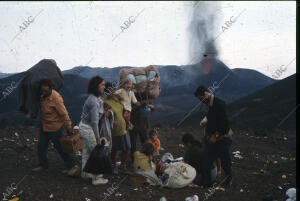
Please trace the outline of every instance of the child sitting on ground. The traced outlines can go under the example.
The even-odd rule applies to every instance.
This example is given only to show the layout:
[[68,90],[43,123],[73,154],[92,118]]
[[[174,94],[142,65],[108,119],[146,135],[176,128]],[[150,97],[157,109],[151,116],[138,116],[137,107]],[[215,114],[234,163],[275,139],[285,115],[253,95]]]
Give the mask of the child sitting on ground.
[[132,130],[133,126],[130,121],[130,117],[131,111],[132,108],[131,103],[133,103],[137,106],[140,106],[140,102],[138,102],[133,91],[131,90],[132,88],[132,81],[128,78],[124,80],[124,82],[119,86],[122,87],[115,92],[115,93],[119,98],[121,103],[124,107],[124,111],[123,115],[126,122],[126,126],[127,130]]
[[155,129],[151,129],[153,130],[150,130],[149,134],[149,138],[147,142],[151,143],[152,145],[153,143],[154,149],[154,156],[158,156],[159,155],[160,145],[160,140],[158,138],[158,131]]
[[136,151],[134,154],[134,161],[133,166],[135,174],[136,173],[138,173],[151,170],[152,169],[152,165],[151,163],[153,159],[154,148],[153,144],[149,143],[146,143],[142,146],[141,151]]

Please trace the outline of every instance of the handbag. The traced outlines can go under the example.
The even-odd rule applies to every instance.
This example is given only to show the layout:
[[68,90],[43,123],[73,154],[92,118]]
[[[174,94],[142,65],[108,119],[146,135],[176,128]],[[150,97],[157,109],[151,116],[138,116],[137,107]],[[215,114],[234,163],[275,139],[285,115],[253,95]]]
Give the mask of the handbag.
[[66,134],[62,137],[60,138],[60,142],[62,147],[62,151],[65,153],[72,154],[77,152],[81,149],[83,145],[81,137],[78,131],[78,129],[74,128],[74,132],[73,135],[66,135]]
[[96,146],[91,153],[83,170],[85,172],[93,174],[107,174],[105,173],[111,174],[113,169],[112,167],[112,163],[109,156],[109,150],[105,147],[105,143],[103,139],[101,142],[101,144],[96,145]]

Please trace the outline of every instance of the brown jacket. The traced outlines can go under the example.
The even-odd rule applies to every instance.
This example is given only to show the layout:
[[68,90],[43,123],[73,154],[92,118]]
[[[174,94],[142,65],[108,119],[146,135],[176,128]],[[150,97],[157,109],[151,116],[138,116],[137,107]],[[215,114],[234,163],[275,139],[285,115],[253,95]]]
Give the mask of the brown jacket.
[[67,111],[64,105],[63,99],[59,93],[53,89],[51,95],[45,98],[41,98],[40,105],[40,115],[42,126],[43,131],[46,132],[55,132],[57,131],[64,125],[70,128],[71,128],[71,124],[72,124]]

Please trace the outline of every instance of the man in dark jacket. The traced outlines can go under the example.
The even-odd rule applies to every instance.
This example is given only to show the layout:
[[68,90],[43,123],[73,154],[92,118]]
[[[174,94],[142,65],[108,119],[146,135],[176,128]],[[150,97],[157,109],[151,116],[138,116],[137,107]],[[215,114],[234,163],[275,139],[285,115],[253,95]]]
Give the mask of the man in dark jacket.
[[232,131],[229,126],[229,123],[226,112],[226,103],[209,92],[207,88],[201,85],[196,89],[194,95],[201,101],[207,105],[208,110],[204,121],[200,122],[202,126],[206,126],[205,135],[203,139],[206,142],[205,157],[204,161],[206,161],[204,165],[205,172],[203,176],[204,184],[206,186],[210,186],[211,182],[210,180],[211,176],[210,169],[217,157],[221,159],[222,166],[227,177],[225,184],[227,186],[231,186],[232,182],[232,164],[230,151],[230,147],[232,143]]

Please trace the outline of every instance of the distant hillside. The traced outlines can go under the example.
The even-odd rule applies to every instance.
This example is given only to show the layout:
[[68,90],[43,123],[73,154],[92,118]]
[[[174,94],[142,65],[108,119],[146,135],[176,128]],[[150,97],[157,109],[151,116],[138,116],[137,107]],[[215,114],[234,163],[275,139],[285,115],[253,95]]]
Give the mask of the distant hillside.
[[[199,102],[193,95],[194,91],[199,84],[204,84],[206,87],[220,85],[215,89],[215,93],[229,103],[271,84],[276,81],[256,71],[247,69],[229,69],[222,61],[215,59],[206,59],[196,65],[178,66],[157,66],[160,73],[161,79],[160,87],[162,91],[159,97],[152,101],[156,106],[156,110],[151,114],[151,123],[172,124],[180,120]],[[81,66],[63,72],[64,78],[64,87],[60,92],[64,99],[67,108],[74,123],[78,123],[86,94],[88,79],[96,75],[100,75],[107,81],[118,81],[119,75],[119,71],[124,68],[131,68],[127,66],[112,68],[94,68]],[[17,88],[10,95],[1,101],[0,108],[0,127],[3,126],[25,124],[32,120],[25,119],[24,115],[17,111],[18,106],[17,93]],[[0,80],[0,90],[2,92],[14,82],[17,83],[21,78],[24,73],[20,73],[1,79]],[[209,68],[206,67],[209,62]]]
[[[168,65],[166,66],[156,65],[160,73],[161,79],[160,86],[163,90],[159,97],[177,95],[179,90],[181,94],[192,94],[195,88],[200,84],[204,84],[207,86],[212,86],[214,82],[218,83],[228,75],[228,76],[222,84],[222,88],[231,88],[231,95],[226,97],[227,91],[224,89],[220,92],[223,97],[224,94],[226,100],[231,101],[241,97],[276,82],[275,80],[257,71],[249,69],[230,69],[221,61],[217,59],[207,59],[197,64],[182,66]],[[71,74],[80,76],[88,79],[96,75],[98,75],[109,81],[118,81],[120,70],[126,68],[133,68],[129,66],[125,66],[112,68],[94,68],[83,66],[79,66],[69,70],[63,71],[63,75]],[[205,67],[204,63],[208,61],[211,63],[210,73],[205,73],[204,67]]]
[[[274,129],[278,128],[283,129],[287,129],[296,130],[296,114],[295,110],[289,117],[288,115],[292,110],[296,108],[296,74],[293,75],[288,77],[262,89],[255,92],[232,103],[227,106],[227,110],[230,120],[232,127],[235,127],[247,129],[249,128],[258,130],[263,129]],[[202,118],[203,118],[204,114],[203,109],[202,111],[190,116],[181,126],[196,126],[200,128],[199,123]],[[283,120],[286,118],[285,122]],[[282,122],[281,126],[279,124]]]
[[13,73],[1,73],[0,71],[0,79],[13,75]]
[[[162,90],[160,96],[153,101],[156,105],[156,110],[151,117],[152,123],[171,124],[180,119],[198,103],[193,94],[198,85],[202,84],[208,87],[221,82],[220,86],[216,91],[217,94],[229,103],[271,84],[277,81],[254,70],[246,69],[230,69],[221,61],[217,59],[205,59],[201,62],[193,65],[179,66],[172,65],[164,66],[157,65],[161,78],[160,86]],[[131,68],[127,66],[112,68],[93,68],[80,66],[67,71],[63,71],[63,74],[68,74],[79,75],[86,78],[89,78],[95,75],[101,75],[105,80],[112,81],[118,81],[119,75],[119,71],[124,68]],[[210,64],[209,72],[206,72],[206,63]]]
[[[62,95],[65,104],[70,116],[74,124],[79,122],[83,104],[87,96],[87,89],[88,79],[79,76],[71,75],[64,75],[64,87],[58,92]],[[11,125],[17,126],[20,125],[31,125],[36,126],[40,123],[38,119],[32,119],[26,118],[24,114],[18,111],[18,102],[17,98],[18,90],[14,89],[12,93],[4,99],[2,101],[0,105],[1,112],[0,115],[0,127]],[[23,73],[18,74],[4,79],[0,79],[0,86],[3,85],[3,80],[6,83],[10,83],[14,81],[16,82],[22,77]],[[0,88],[1,90],[4,88]]]
[[[228,109],[229,113],[232,118],[232,124],[239,127],[266,128],[277,128],[278,126],[282,129],[296,129],[296,114],[295,110],[289,117],[288,115],[292,110],[296,108],[296,73],[267,87],[252,94],[233,103],[229,105]],[[287,117],[287,118],[284,122],[283,120]],[[279,124],[282,122],[281,126]]]

